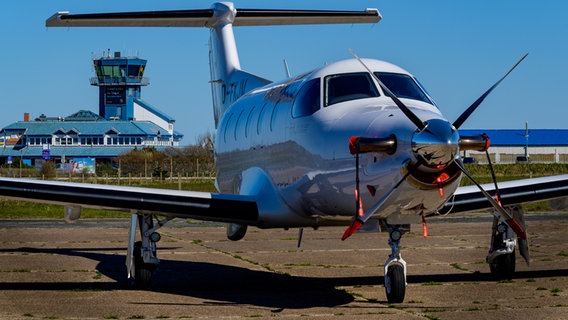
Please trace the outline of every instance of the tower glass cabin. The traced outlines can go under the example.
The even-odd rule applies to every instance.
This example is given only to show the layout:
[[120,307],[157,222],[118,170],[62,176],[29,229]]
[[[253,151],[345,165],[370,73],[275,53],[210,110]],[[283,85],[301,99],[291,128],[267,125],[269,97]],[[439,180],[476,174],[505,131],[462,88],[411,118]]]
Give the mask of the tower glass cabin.
[[98,58],[93,60],[96,77],[91,78],[91,85],[99,87],[99,115],[108,120],[116,120],[129,121],[134,119],[134,99],[140,98],[141,87],[149,85],[149,80],[144,75],[147,60],[141,59],[137,57],[122,57],[120,52],[115,52],[112,57],[109,52],[107,57]]

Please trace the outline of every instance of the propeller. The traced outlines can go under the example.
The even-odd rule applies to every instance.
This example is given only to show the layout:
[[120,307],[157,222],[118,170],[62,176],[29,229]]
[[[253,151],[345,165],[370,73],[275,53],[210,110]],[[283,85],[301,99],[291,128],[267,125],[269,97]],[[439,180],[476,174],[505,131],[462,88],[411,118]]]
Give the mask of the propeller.
[[378,83],[386,95],[390,97],[397,106],[418,129],[414,134],[412,140],[412,150],[418,160],[396,184],[369,210],[365,211],[362,204],[359,186],[359,154],[370,152],[385,152],[392,155],[396,150],[397,144],[395,135],[385,138],[351,137],[349,144],[350,150],[356,157],[356,188],[355,192],[356,212],[353,221],[344,233],[342,240],[346,239],[354,233],[377,211],[416,168],[423,165],[440,173],[439,177],[435,181],[439,186],[441,198],[443,195],[443,183],[450,177],[444,172],[450,164],[455,164],[460,171],[472,180],[506,223],[512,228],[520,239],[527,239],[526,232],[514,217],[508,212],[483,189],[465,168],[458,157],[459,150],[473,150],[486,151],[490,143],[489,138],[485,135],[476,136],[460,137],[457,130],[477,108],[492,91],[526,58],[526,54],[500,79],[459,116],[453,125],[442,119],[431,119],[424,122],[415,114],[383,84],[377,75],[373,73],[353,51],[349,50],[353,56],[369,73]]

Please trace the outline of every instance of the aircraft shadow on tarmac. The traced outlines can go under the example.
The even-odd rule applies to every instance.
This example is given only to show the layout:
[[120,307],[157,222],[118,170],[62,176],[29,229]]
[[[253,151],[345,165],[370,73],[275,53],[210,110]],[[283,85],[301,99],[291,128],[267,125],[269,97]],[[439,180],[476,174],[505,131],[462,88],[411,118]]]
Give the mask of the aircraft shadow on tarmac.
[[[210,304],[245,304],[273,308],[277,310],[319,307],[332,307],[351,303],[355,298],[339,286],[383,286],[383,276],[329,277],[324,278],[295,276],[273,272],[253,270],[234,266],[210,263],[167,260],[162,260],[158,269],[154,274],[152,291],[164,293],[184,295],[208,300]],[[116,282],[20,282],[0,283],[0,290],[99,290],[103,291],[122,290],[130,287],[130,282],[126,277],[125,256],[107,253],[117,248],[46,249],[26,248],[18,249],[0,249],[0,253],[12,252],[36,254],[49,254],[81,257],[98,261],[96,270]],[[434,281],[443,283],[454,282],[470,282],[497,281],[488,273],[465,273],[455,274],[408,275],[407,283],[422,283]],[[568,269],[526,271],[515,274],[515,278],[531,278],[564,277],[568,276]]]

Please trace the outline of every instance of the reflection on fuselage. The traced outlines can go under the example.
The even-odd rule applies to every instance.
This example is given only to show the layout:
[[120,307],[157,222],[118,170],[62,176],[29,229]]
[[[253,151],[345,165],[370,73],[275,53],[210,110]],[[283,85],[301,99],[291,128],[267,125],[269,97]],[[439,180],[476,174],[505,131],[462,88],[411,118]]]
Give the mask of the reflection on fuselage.
[[[217,183],[221,193],[239,193],[242,171],[252,168],[260,168],[277,188],[291,209],[304,216],[337,216],[352,217],[354,212],[353,196],[355,169],[355,161],[348,148],[348,141],[351,136],[387,137],[395,132],[399,148],[393,155],[377,154],[364,155],[361,162],[363,185],[372,185],[379,193],[386,192],[402,177],[401,170],[405,162],[412,159],[410,144],[415,127],[382,91],[374,78],[367,71],[341,73],[337,70],[360,70],[361,66],[351,60],[346,60],[329,65],[317,70],[277,83],[253,90],[236,101],[227,111],[219,125],[216,137]],[[414,78],[402,69],[381,61],[370,60],[371,67],[393,92],[409,102],[423,119],[443,118],[426,93]],[[436,209],[444,200],[437,196],[437,190],[431,190],[436,197],[417,196],[416,188],[404,186],[398,197],[392,197],[393,206],[382,211],[387,215],[403,207]],[[364,202],[371,204],[377,199],[367,193],[363,195]]]

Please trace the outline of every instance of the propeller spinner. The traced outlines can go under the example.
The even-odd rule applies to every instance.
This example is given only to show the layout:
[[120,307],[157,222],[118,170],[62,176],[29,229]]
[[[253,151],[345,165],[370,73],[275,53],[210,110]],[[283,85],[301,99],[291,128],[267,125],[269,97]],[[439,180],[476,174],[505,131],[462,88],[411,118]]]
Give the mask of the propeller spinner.
[[446,121],[438,119],[432,119],[425,122],[424,129],[415,133],[412,139],[412,150],[420,161],[427,166],[431,168],[443,169],[453,161],[459,155],[459,145],[460,137],[456,129]]

